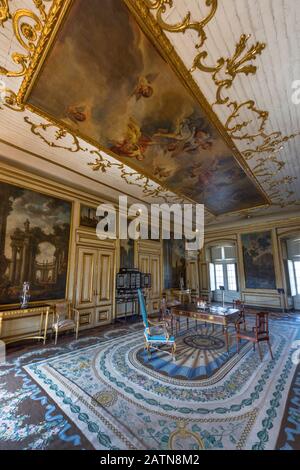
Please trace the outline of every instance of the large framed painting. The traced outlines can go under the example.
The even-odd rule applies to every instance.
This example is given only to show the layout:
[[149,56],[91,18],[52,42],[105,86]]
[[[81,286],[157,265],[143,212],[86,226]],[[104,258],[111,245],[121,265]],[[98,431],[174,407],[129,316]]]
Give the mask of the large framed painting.
[[185,240],[177,240],[173,238],[169,240],[163,240],[163,253],[164,275],[164,289],[181,288],[181,278],[186,286],[186,268],[185,245]]
[[[188,78],[183,83],[171,66],[179,61],[166,52],[172,64],[168,64],[152,43],[154,34],[146,26],[146,21],[136,17],[135,0],[74,0],[57,34],[44,63],[30,88],[27,101],[31,106],[85,138],[141,173],[148,176],[170,190],[196,202],[205,204],[212,213],[219,214],[264,205],[269,202],[255,178],[250,177],[247,165],[241,156],[236,156],[232,149],[225,131],[222,137],[214,122],[206,116],[211,115],[210,106],[187,89]],[[147,31],[147,36],[143,30],[143,25]],[[189,86],[193,87],[192,78]]]
[[31,301],[64,299],[66,291],[70,230],[72,211],[72,203],[39,193],[31,190],[0,182],[0,304],[15,304],[19,302],[20,291],[23,282],[30,282],[30,289]]
[[247,289],[276,289],[276,278],[273,254],[272,235],[271,231],[246,234],[241,235],[243,254],[245,277],[245,285]]

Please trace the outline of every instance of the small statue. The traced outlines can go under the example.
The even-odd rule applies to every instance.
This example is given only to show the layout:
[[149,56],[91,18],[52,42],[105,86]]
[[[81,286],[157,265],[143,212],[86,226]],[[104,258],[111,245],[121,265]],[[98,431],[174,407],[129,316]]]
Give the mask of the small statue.
[[28,306],[30,297],[29,293],[30,287],[30,283],[28,282],[24,282],[23,284],[22,295],[20,296],[21,302],[21,309],[26,309]]

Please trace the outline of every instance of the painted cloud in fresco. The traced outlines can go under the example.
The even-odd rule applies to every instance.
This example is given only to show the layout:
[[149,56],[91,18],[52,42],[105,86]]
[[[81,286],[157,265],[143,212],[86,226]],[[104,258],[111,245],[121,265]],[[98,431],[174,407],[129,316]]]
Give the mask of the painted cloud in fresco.
[[124,162],[155,178],[170,189],[189,197],[198,202],[205,203],[209,210],[217,214],[238,210],[266,203],[265,199],[234,158],[230,150],[206,118],[200,106],[180,82],[170,67],[161,57],[142,32],[122,1],[100,0],[76,0],[67,20],[62,29],[29,98],[29,102],[69,125],[114,152]]

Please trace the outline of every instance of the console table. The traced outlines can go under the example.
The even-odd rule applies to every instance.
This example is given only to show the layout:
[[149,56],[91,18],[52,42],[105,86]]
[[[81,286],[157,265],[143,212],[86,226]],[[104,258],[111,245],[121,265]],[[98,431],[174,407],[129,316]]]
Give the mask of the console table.
[[[50,314],[53,312],[53,307],[50,305],[39,305],[37,306],[31,306],[25,309],[12,309],[0,310],[0,339],[7,344],[13,343],[22,340],[31,339],[42,340],[45,346],[46,341]],[[14,320],[20,320],[22,319],[35,317],[40,316],[39,330],[36,334],[32,333],[15,335],[7,335],[5,331],[7,322],[10,322]]]

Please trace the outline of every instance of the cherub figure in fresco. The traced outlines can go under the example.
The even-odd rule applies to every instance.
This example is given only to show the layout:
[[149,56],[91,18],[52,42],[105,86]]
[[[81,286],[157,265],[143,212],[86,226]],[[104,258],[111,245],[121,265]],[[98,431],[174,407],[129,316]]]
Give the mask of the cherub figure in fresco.
[[161,180],[168,178],[171,174],[173,172],[169,169],[165,167],[157,165],[154,169],[154,176],[158,177]]
[[145,156],[145,152],[150,144],[153,143],[149,137],[143,135],[139,126],[134,119],[130,118],[127,128],[126,134],[124,139],[120,142],[115,143],[111,148],[112,151],[118,155],[123,156],[130,158],[135,158],[140,161],[144,160]]
[[186,144],[184,150],[190,153],[196,151],[200,149],[204,150],[208,150],[212,148],[213,144],[213,142],[210,135],[206,132],[205,132],[200,129],[195,129],[195,131],[193,137]]
[[78,124],[78,123],[86,121],[87,117],[87,112],[85,106],[69,106],[66,111],[66,114],[67,116],[73,123]]
[[139,81],[134,91],[132,96],[136,96],[136,101],[138,101],[142,98],[149,98],[153,96],[154,90],[152,83],[155,81],[159,74],[157,73],[152,73],[154,74],[149,74],[144,77],[140,77]]
[[212,147],[213,143],[212,139],[208,132],[203,131],[201,123],[189,118],[183,120],[178,124],[177,131],[173,132],[169,132],[168,130],[161,129],[154,134],[154,138],[160,140],[160,145],[165,145],[165,153],[172,153],[171,157],[175,158],[184,154],[194,153],[200,149],[204,150],[208,150]]
[[215,176],[216,169],[218,168],[218,163],[217,159],[212,159],[208,167],[207,162],[202,162],[194,164],[192,167],[190,175],[191,178],[197,178],[197,183],[198,183],[200,187],[204,188],[212,184],[214,176]]

